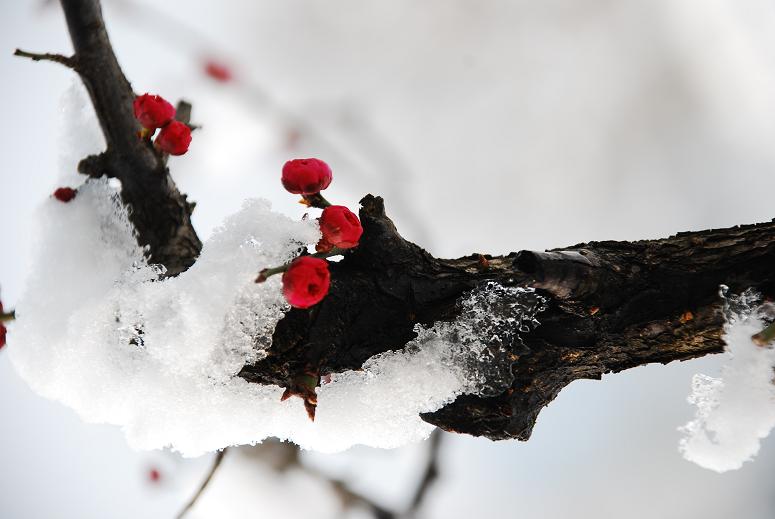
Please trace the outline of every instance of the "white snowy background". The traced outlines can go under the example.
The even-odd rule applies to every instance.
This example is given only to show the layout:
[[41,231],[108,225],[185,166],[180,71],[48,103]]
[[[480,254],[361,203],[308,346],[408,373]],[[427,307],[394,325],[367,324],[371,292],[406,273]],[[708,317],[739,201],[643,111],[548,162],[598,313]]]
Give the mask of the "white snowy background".
[[[194,120],[204,125],[187,155],[170,161],[175,180],[198,204],[194,222],[204,238],[247,197],[264,196],[293,218],[303,212],[278,184],[279,168],[288,157],[317,155],[330,161],[336,175],[329,197],[353,206],[367,191],[385,196],[388,209],[404,235],[442,256],[554,247],[594,239],[632,239],[664,236],[677,231],[771,220],[775,174],[775,2],[758,0],[623,0],[475,1],[288,0],[241,2],[106,0],[106,15],[116,51],[135,89],[194,101]],[[541,415],[533,437],[528,443],[499,442],[447,435],[441,458],[441,478],[422,511],[425,517],[519,517],[771,518],[775,513],[771,479],[775,450],[772,438],[764,441],[759,456],[740,470],[719,475],[685,461],[678,451],[679,427],[694,417],[686,399],[694,373],[718,374],[721,356],[679,364],[645,367],[592,382],[574,382]],[[0,354],[0,517],[14,519],[49,517],[171,517],[196,485],[210,458],[182,460],[174,455],[132,452],[117,427],[84,425],[71,410],[33,394]],[[58,186],[60,100],[74,74],[58,65],[11,58],[13,48],[66,52],[70,47],[59,8],[31,1],[0,4],[0,97],[4,122],[0,130],[0,280],[3,302],[13,307],[29,275],[30,221],[36,208]],[[338,516],[337,499],[305,475],[278,477],[251,458],[233,452],[191,518]],[[390,451],[355,448],[341,455],[307,454],[304,461],[347,480],[385,505],[401,505],[407,498],[424,452],[423,444]],[[227,56],[239,80],[222,86],[201,74],[201,59]],[[161,484],[148,484],[149,467],[162,470]],[[297,131],[302,135],[293,149],[286,144]],[[158,12],[192,28],[186,31]]]

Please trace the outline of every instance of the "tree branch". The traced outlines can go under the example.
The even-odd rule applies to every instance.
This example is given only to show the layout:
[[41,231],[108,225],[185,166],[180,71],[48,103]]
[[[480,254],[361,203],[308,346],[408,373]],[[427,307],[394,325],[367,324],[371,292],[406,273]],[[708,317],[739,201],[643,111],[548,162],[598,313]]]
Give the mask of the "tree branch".
[[328,484],[338,497],[344,508],[360,507],[368,511],[377,519],[396,519],[398,514],[380,505],[365,495],[358,493],[348,486],[346,482],[332,477],[313,467],[303,464],[300,458],[300,448],[293,443],[285,442],[270,438],[255,446],[241,448],[241,451],[250,453],[258,458],[277,472],[282,473],[292,468],[302,471]]
[[192,265],[199,253],[202,245],[191,223],[190,217],[193,207],[177,189],[165,165],[165,160],[148,141],[138,138],[139,125],[133,115],[132,104],[135,96],[116,59],[106,31],[98,0],[61,0],[75,53],[73,59],[90,96],[107,143],[107,151],[97,156],[87,157],[79,166],[79,171],[93,177],[105,175],[119,179],[122,185],[121,194],[124,203],[130,207],[130,218],[136,230],[139,245],[147,247],[150,261],[167,267],[167,275],[176,275]]
[[28,58],[34,61],[50,61],[58,63],[70,68],[74,69],[76,68],[76,64],[73,58],[59,54],[49,53],[34,53],[21,50],[17,48],[14,53],[15,56],[24,57]]
[[[428,454],[418,483],[409,506],[404,514],[399,514],[380,505],[370,498],[353,490],[346,482],[329,476],[319,470],[301,463],[299,447],[292,443],[269,439],[256,446],[242,448],[241,452],[249,453],[277,472],[282,473],[292,468],[305,472],[329,484],[345,508],[357,506],[366,509],[377,519],[395,519],[399,517],[414,517],[425,498],[429,489],[438,476],[438,459],[442,436],[442,432],[436,428],[428,441]],[[227,449],[217,452],[212,465],[197,491],[175,518],[183,519],[199,500],[221,464]]]
[[[722,351],[719,285],[726,284],[735,292],[751,287],[772,298],[775,293],[775,224],[770,223],[681,234],[666,239],[632,242],[595,242],[547,252],[524,251],[503,256],[473,255],[456,259],[439,259],[402,238],[384,211],[382,199],[368,195],[360,202],[364,233],[359,247],[346,253],[343,261],[331,265],[332,281],[329,296],[309,310],[290,310],[277,325],[267,357],[239,373],[250,382],[279,385],[291,389],[300,375],[311,373],[322,375],[361,367],[364,361],[376,354],[400,348],[415,337],[414,325],[454,320],[461,311],[455,301],[490,279],[508,286],[533,286],[549,298],[549,309],[539,316],[542,326],[506,342],[514,378],[511,387],[498,396],[463,396],[441,410],[423,415],[425,420],[444,429],[495,438],[529,439],[538,413],[570,382],[649,363],[682,360]],[[202,246],[190,222],[192,206],[176,188],[160,154],[147,141],[137,138],[138,125],[132,114],[133,93],[112,52],[97,0],[61,0],[75,51],[74,62],[88,90],[108,144],[106,152],[83,160],[78,169],[91,176],[109,175],[122,181],[122,198],[127,205],[141,245],[147,246],[151,262],[165,265],[172,276],[192,265]]]
[[229,448],[224,448],[216,453],[211,467],[198,489],[195,493],[181,510],[176,517],[176,519],[183,519],[186,515],[197,502],[211,481],[214,475],[220,466],[226,453]]
[[309,310],[291,309],[276,327],[267,358],[244,368],[240,375],[248,381],[292,387],[294,378],[303,373],[325,374],[358,368],[371,356],[402,347],[415,336],[414,325],[455,320],[459,311],[456,300],[489,279],[505,285],[534,287],[550,299],[549,308],[538,317],[541,325],[506,345],[512,360],[513,382],[508,390],[495,397],[463,396],[437,412],[423,415],[423,419],[446,430],[497,439],[514,438],[528,440],[539,412],[573,379],[599,379],[604,374],[655,362],[666,363],[723,351],[720,285],[727,284],[733,292],[753,287],[767,295],[775,293],[775,223],[770,223],[680,234],[666,239],[631,242],[594,242],[548,252],[524,251],[503,256],[486,256],[483,262],[478,254],[452,260],[438,259],[401,237],[384,211],[382,199],[369,195],[360,202],[364,233],[359,247],[347,253],[342,261],[331,265],[332,281],[329,296]]
[[427,496],[428,491],[439,476],[439,469],[438,462],[443,432],[439,429],[435,429],[428,440],[428,450],[426,462],[422,474],[409,506],[405,515],[410,518],[416,515]]

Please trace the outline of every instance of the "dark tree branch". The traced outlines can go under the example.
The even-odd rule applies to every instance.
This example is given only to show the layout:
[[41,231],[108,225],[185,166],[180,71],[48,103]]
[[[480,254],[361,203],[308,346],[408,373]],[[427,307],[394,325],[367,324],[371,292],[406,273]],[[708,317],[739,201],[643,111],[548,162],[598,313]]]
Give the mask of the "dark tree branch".
[[634,242],[596,242],[548,252],[524,251],[503,256],[471,256],[450,260],[438,259],[403,239],[385,213],[382,200],[369,195],[360,202],[364,233],[359,247],[346,254],[343,261],[331,265],[332,279],[330,294],[311,310],[290,310],[276,327],[268,357],[243,369],[240,375],[249,381],[290,387],[299,373],[325,374],[359,368],[371,355],[401,348],[415,336],[414,325],[453,320],[459,313],[456,300],[489,279],[508,286],[533,286],[550,299],[549,309],[539,316],[540,327],[507,345],[512,361],[513,382],[508,390],[495,397],[464,396],[437,412],[424,415],[423,419],[448,431],[462,432],[496,439],[513,438],[528,440],[539,412],[573,379],[599,379],[604,374],[655,362],[666,363],[723,351],[720,285],[727,284],[733,292],[753,287],[767,295],[775,295],[775,223],[770,223],[680,234],[666,239]]
[[130,218],[137,232],[138,242],[148,250],[150,262],[165,266],[169,275],[176,275],[191,266],[201,250],[201,243],[191,223],[190,217],[193,207],[177,189],[165,165],[165,159],[153,147],[149,141],[138,138],[139,126],[133,115],[132,105],[134,94],[116,59],[106,31],[98,0],[61,0],[75,53],[72,59],[89,93],[107,143],[107,151],[97,156],[87,157],[79,166],[79,171],[93,177],[105,175],[119,179],[122,185],[121,197],[130,209]]

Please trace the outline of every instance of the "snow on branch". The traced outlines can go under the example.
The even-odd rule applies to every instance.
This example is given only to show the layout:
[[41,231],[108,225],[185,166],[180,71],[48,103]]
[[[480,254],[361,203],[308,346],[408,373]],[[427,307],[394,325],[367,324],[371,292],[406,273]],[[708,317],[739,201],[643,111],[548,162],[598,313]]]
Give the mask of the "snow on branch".
[[[532,289],[488,284],[461,301],[461,317],[454,322],[416,328],[417,337],[402,350],[373,356],[357,369],[335,373],[318,391],[318,420],[311,423],[297,401],[280,401],[280,386],[252,384],[235,375],[247,364],[260,362],[271,348],[270,335],[288,308],[274,278],[261,285],[252,281],[258,266],[285,262],[295,255],[302,243],[318,241],[319,233],[315,221],[296,222],[271,211],[267,202],[249,201],[208,239],[196,264],[176,277],[158,280],[159,268],[148,264],[133,237],[131,225],[115,191],[103,180],[92,180],[80,189],[77,197],[65,205],[51,198],[42,208],[37,232],[42,245],[34,271],[38,273],[17,308],[19,319],[13,335],[25,347],[10,349],[11,359],[22,376],[40,393],[69,405],[89,421],[113,423],[124,427],[133,445],[143,448],[171,447],[189,456],[235,444],[254,443],[271,436],[292,440],[305,447],[329,451],[345,449],[357,443],[388,448],[426,437],[433,428],[419,418],[420,413],[435,411],[461,394],[498,394],[511,383],[509,352],[482,340],[518,327],[526,332],[537,324],[535,317],[544,301]],[[505,324],[489,307],[509,297],[513,313]]]

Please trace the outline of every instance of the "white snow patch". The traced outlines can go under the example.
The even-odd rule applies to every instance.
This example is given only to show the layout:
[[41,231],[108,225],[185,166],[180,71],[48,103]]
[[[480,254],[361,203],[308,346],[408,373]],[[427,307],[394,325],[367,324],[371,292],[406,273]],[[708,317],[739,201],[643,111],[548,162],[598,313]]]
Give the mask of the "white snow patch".
[[759,450],[761,440],[767,436],[775,425],[775,370],[775,350],[771,347],[758,347],[751,340],[752,335],[762,330],[766,325],[764,318],[772,319],[772,304],[759,304],[759,298],[749,290],[740,296],[728,296],[726,303],[727,322],[724,329],[724,338],[729,361],[722,369],[720,378],[716,378],[701,374],[695,375],[692,382],[692,393],[688,398],[689,402],[697,406],[696,418],[680,429],[685,435],[680,442],[680,449],[686,459],[706,468],[720,473],[741,468],[744,462],[752,460]]
[[58,180],[60,184],[55,187],[68,186],[75,188],[83,182],[85,177],[77,172],[77,167],[80,160],[87,156],[99,153],[105,149],[106,145],[102,132],[86,90],[79,77],[75,77],[60,100],[59,106],[60,118],[58,130],[58,140],[59,154],[58,158],[59,176]]
[[[358,444],[391,448],[428,437],[433,427],[420,419],[419,413],[437,410],[460,394],[498,391],[511,381],[510,365],[500,344],[501,338],[536,325],[535,314],[542,309],[543,299],[530,290],[488,284],[461,303],[463,313],[457,322],[416,329],[419,337],[402,350],[379,355],[367,361],[362,370],[338,374],[320,388],[316,422],[310,422],[298,398],[280,402],[282,388],[248,383],[235,375],[244,365],[261,359],[270,345],[272,331],[286,309],[278,276],[259,286],[252,281],[261,267],[279,264],[292,258],[301,244],[315,243],[320,236],[315,221],[297,222],[271,211],[267,201],[250,200],[208,239],[196,264],[178,277],[159,281],[157,269],[146,264],[115,192],[105,180],[87,182],[72,202],[64,204],[50,198],[40,209],[40,251],[26,294],[18,303],[14,342],[8,353],[19,374],[39,393],[74,408],[86,421],[122,425],[132,445],[144,449],[170,447],[190,457],[230,445],[256,443],[269,436],[291,440],[306,448],[332,452]],[[513,317],[501,320],[492,317],[495,304],[506,304]]]
[[[369,358],[361,370],[337,374],[319,392],[316,422],[310,422],[298,398],[281,402],[282,387],[251,384],[236,376],[243,366],[264,358],[277,322],[289,308],[281,294],[279,275],[258,286],[253,281],[260,268],[284,263],[296,255],[300,247],[319,241],[317,221],[294,221],[271,210],[269,202],[250,199],[207,240],[195,265],[175,278],[159,280],[160,269],[147,264],[142,250],[138,247],[125,209],[119,202],[116,184],[101,178],[80,186],[76,198],[67,204],[49,197],[38,210],[35,236],[38,242],[31,278],[19,303],[8,355],[17,371],[37,392],[73,408],[85,421],[121,425],[133,447],[144,449],[171,447],[189,457],[231,445],[256,443],[271,436],[294,441],[305,448],[333,452],[358,444],[392,448],[428,437],[433,427],[420,419],[419,413],[437,410],[463,393],[491,394],[511,383],[510,363],[501,342],[519,341],[518,332],[536,326],[535,315],[543,309],[544,300],[532,291],[489,283],[461,302],[461,317],[455,322],[417,328],[418,337],[403,349]],[[65,149],[75,152],[62,157],[60,181],[75,187],[81,180],[75,171],[78,159],[105,146],[81,86],[70,88],[63,105]]]

